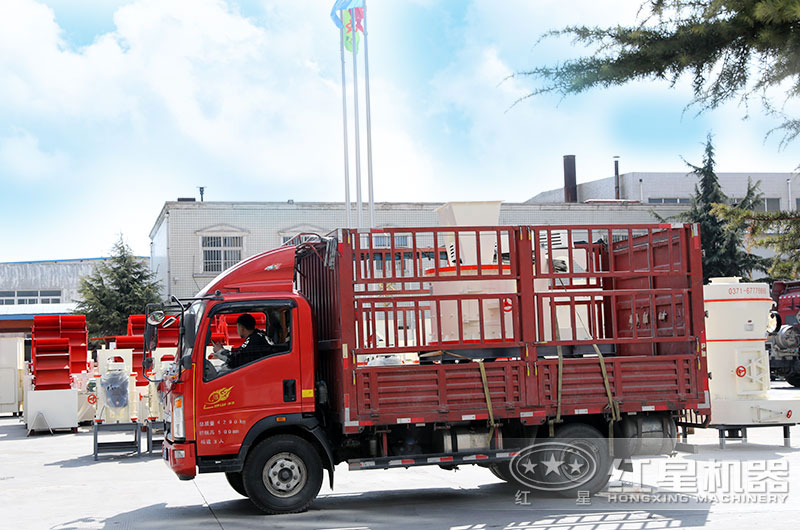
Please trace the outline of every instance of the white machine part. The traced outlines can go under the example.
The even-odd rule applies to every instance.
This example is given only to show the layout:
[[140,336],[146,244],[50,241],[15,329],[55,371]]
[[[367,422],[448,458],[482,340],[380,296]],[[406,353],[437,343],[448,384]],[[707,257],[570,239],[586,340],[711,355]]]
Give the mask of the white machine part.
[[16,414],[20,412],[23,398],[22,373],[24,366],[24,338],[10,337],[8,338],[0,338],[0,413],[12,413]]
[[[483,320],[484,338],[488,340],[514,340],[512,299],[486,300],[479,306],[477,299],[461,302],[461,316],[463,340],[479,340],[481,336],[481,315]],[[542,338],[547,341],[554,340],[552,321],[554,312],[561,340],[590,340],[588,329],[590,323],[588,307],[591,300],[575,298],[576,329],[571,328],[570,306],[551,307],[547,305],[542,308]],[[500,201],[484,201],[480,202],[450,202],[437,209],[440,226],[495,226],[499,224]],[[515,293],[516,287],[515,280],[494,279],[490,280],[466,280],[455,282],[432,282],[431,291],[433,295],[459,295],[505,293]],[[549,244],[542,240],[541,256],[549,263],[548,251],[552,248],[554,264],[558,271],[586,271],[588,257],[586,248],[573,248],[571,253],[566,247],[568,239],[566,233],[552,232],[553,242]],[[459,341],[459,325],[458,301],[445,301],[440,304],[441,320],[441,338],[439,334],[438,318],[435,309],[431,308],[431,326],[427,328],[430,343]],[[501,236],[501,248],[497,250],[497,234],[493,231],[480,235],[481,269],[482,274],[497,274],[499,258],[508,247],[508,241]],[[476,235],[473,231],[459,235],[460,275],[465,276],[478,275]],[[439,276],[456,275],[455,260],[455,236],[451,233],[447,239],[449,267],[439,268]],[[534,292],[550,292],[553,287],[550,279],[534,279]],[[511,265],[503,265],[503,272],[510,275]],[[425,270],[426,275],[434,275],[434,269]],[[547,298],[548,301],[558,302],[559,298]],[[583,280],[577,279],[572,282],[578,284]],[[567,263],[571,254],[572,263]],[[596,289],[586,287],[587,291]]]
[[[147,419],[151,421],[162,421],[165,419],[162,401],[158,391],[156,383],[151,382],[145,387],[139,387],[138,390],[142,398],[139,408],[139,417]],[[166,349],[162,350],[156,350],[151,353],[154,361],[152,370],[147,374],[148,378],[155,380],[163,380],[166,372],[174,362],[175,357],[175,353],[174,349]]]
[[78,425],[78,391],[74,389],[62,389],[58,390],[28,390],[25,394],[25,421],[28,432],[61,429],[76,429]]
[[742,425],[796,423],[798,419],[794,415],[800,411],[800,400],[784,398],[770,394],[769,359],[766,350],[766,332],[770,309],[773,303],[767,283],[741,283],[738,277],[712,278],[704,288],[705,309],[707,313],[706,324],[706,333],[708,368],[710,374],[709,389],[711,396],[711,425]]
[[96,394],[89,390],[89,383],[94,380],[93,374],[84,371],[79,374],[72,374],[73,386],[78,392],[78,423],[89,422],[93,421],[96,415]]
[[98,373],[94,375],[95,379],[97,396],[95,420],[106,423],[125,423],[138,420],[138,405],[139,401],[135,383],[136,375],[132,368],[132,350],[126,349],[97,350]]
[[[449,202],[436,209],[439,219],[439,226],[495,226],[499,224],[501,201],[473,201],[469,202]],[[475,232],[459,234],[459,254],[461,265],[477,265],[477,244]],[[480,233],[480,242],[481,264],[484,265],[492,263],[497,250],[497,236],[495,231]],[[455,266],[455,233],[446,234],[448,259],[451,266]],[[508,242],[501,239],[501,246],[508,247]]]

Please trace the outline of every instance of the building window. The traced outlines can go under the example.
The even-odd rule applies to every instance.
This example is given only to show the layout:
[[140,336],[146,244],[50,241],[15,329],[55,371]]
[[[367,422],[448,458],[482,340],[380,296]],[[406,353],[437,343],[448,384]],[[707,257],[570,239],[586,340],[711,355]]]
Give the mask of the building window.
[[[300,237],[300,243],[311,242],[315,242],[320,241],[318,237],[312,234],[307,234],[309,235],[304,235]],[[293,235],[282,235],[282,244],[285,244],[294,239],[297,238],[299,234],[295,234]]]
[[231,267],[242,260],[242,250],[243,236],[201,236],[201,242],[203,257],[203,272],[221,272]]
[[780,199],[778,198],[770,198],[766,199],[766,211],[770,212],[773,211],[780,211]]
[[[780,211],[780,198],[765,198],[767,199],[762,199],[754,203],[753,211],[763,212],[764,211],[771,212],[776,211]],[[737,205],[742,199],[740,198],[734,198],[730,200],[733,205]]]
[[[375,235],[373,242],[374,248],[390,248],[390,236],[385,234],[383,235]],[[408,236],[404,235],[394,235],[394,244],[395,248],[408,248]]]
[[691,204],[691,198],[684,198],[668,197],[664,198],[660,197],[648,197],[648,203],[653,204]]
[[0,291],[0,305],[19,305],[48,304],[61,303],[61,290],[20,290],[18,291]]

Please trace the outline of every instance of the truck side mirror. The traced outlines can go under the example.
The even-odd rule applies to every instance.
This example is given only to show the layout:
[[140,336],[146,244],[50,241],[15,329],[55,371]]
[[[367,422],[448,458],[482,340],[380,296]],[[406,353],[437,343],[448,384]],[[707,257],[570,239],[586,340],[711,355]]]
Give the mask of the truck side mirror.
[[195,315],[192,313],[186,313],[183,320],[182,324],[184,328],[184,344],[187,344],[193,347],[195,342],[196,334],[196,329],[195,331],[196,324]]
[[154,364],[154,361],[152,357],[146,356],[143,359],[142,364],[143,372],[147,372],[151,370]]
[[150,325],[149,318],[145,328],[144,336],[144,340],[145,350],[149,352],[154,350],[157,348],[158,338],[158,325]]
[[163,322],[166,317],[164,311],[158,310],[150,313],[147,317],[146,322],[152,326],[156,327]]

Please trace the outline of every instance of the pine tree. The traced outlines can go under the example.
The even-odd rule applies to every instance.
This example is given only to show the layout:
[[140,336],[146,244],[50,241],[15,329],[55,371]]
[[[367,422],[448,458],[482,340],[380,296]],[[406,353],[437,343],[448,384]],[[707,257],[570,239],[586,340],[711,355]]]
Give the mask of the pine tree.
[[[699,177],[699,181],[695,188],[695,194],[692,198],[690,208],[676,217],[683,222],[699,223],[703,252],[703,276],[705,281],[712,277],[731,276],[750,277],[752,270],[766,270],[766,263],[764,259],[746,251],[743,244],[745,229],[741,223],[731,223],[724,219],[716,216],[713,212],[714,205],[727,205],[730,201],[722,190],[714,170],[715,164],[712,136],[708,135],[705,145],[702,165],[697,166],[687,162],[693,173]],[[735,206],[744,211],[752,210],[761,199],[757,183],[748,182],[748,188],[744,197]]]
[[767,212],[756,211],[725,205],[717,205],[712,210],[713,214],[735,226],[740,226],[746,231],[750,244],[760,246],[774,251],[775,255],[768,270],[771,279],[793,280],[800,278],[800,212],[787,211]]
[[[800,135],[800,119],[786,114],[783,109],[784,99],[800,97],[800,0],[649,0],[641,6],[642,22],[632,27],[615,26],[610,28],[575,26],[549,32],[545,36],[571,35],[575,42],[596,48],[586,56],[552,66],[539,66],[518,74],[540,79],[545,83],[527,96],[550,92],[566,95],[579,93],[594,87],[607,87],[645,79],[666,80],[673,85],[684,76],[691,77],[695,102],[702,109],[714,108],[727,100],[738,98],[745,103],[754,96],[765,104],[765,111],[783,121],[776,129],[784,132],[784,144]],[[778,97],[779,104],[774,104],[771,96]]]
[[114,245],[109,259],[100,263],[90,275],[81,278],[78,292],[81,298],[75,313],[85,314],[90,337],[100,337],[126,334],[128,316],[132,314],[140,314],[144,312],[146,304],[160,302],[160,286],[145,262],[135,256],[121,238]]

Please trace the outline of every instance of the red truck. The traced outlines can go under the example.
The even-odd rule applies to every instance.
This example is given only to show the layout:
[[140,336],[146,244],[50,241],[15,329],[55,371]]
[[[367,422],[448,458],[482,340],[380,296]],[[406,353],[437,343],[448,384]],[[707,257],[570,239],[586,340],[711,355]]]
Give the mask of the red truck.
[[[181,480],[193,479],[197,473],[224,472],[232,487],[266,513],[297,512],[308,507],[319,492],[325,468],[332,488],[335,465],[347,461],[350,471],[439,464],[448,470],[467,463],[485,466],[504,481],[575,495],[584,490],[594,494],[607,484],[614,459],[673,451],[678,415],[688,412],[708,413],[700,237],[697,225],[659,225],[450,227],[359,230],[342,229],[327,236],[304,234],[278,248],[249,258],[221,274],[194,298],[150,314],[145,340],[152,343],[165,312],[180,312],[181,331],[178,360],[161,384],[169,425],[162,456]],[[210,358],[214,319],[247,313],[261,318],[269,345],[261,357],[231,369]],[[549,478],[537,479],[535,467],[548,454]],[[552,477],[574,474],[561,483]]]
[[800,324],[797,319],[800,314],[800,281],[774,281],[771,294],[776,306],[772,313],[773,323],[773,328],[769,330],[767,345],[769,352],[771,377],[776,378],[784,378],[787,382],[796,387],[800,387]]

